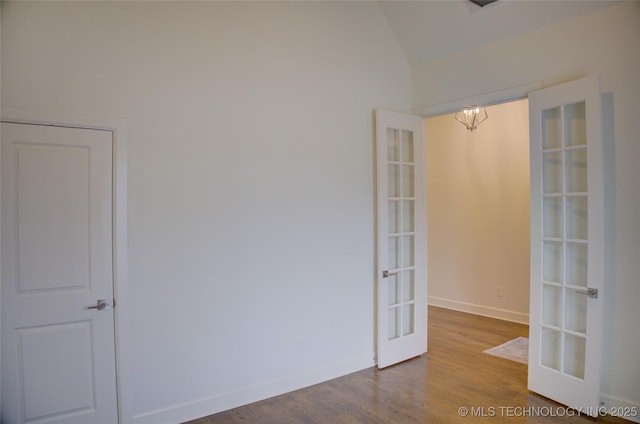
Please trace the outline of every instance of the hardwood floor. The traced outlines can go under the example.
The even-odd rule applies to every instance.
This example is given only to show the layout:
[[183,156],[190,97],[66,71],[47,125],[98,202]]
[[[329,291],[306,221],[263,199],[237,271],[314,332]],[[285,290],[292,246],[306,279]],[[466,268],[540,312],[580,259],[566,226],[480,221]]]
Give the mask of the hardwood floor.
[[[382,370],[371,368],[307,388],[189,422],[188,424],[281,424],[294,423],[317,424],[367,423],[487,423],[491,422],[522,423],[593,423],[597,421],[531,393],[526,390],[527,365],[487,355],[482,351],[517,337],[528,335],[528,326],[429,306],[429,352],[422,356]],[[629,423],[619,418],[600,417],[598,423]],[[465,417],[460,411],[469,411]]]

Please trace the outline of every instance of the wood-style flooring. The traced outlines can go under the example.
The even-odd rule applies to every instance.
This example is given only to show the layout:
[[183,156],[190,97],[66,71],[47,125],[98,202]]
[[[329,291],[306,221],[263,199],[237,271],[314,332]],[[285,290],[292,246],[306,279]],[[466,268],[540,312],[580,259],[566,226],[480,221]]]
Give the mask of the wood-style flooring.
[[436,307],[429,307],[428,335],[429,351],[425,355],[382,370],[371,368],[310,387],[192,421],[187,424],[276,424],[303,423],[307,424],[448,423],[624,423],[630,422],[617,418],[601,417],[596,421],[539,396],[529,393],[527,389],[527,365],[487,355],[482,351],[520,336],[528,336],[528,326]]

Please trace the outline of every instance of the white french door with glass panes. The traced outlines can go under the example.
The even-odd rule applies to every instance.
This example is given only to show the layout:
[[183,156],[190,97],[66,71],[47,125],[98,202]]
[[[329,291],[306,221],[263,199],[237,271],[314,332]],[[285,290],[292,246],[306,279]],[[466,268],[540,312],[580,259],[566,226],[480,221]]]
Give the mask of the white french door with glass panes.
[[383,368],[422,354],[427,351],[427,284],[426,261],[426,213],[425,154],[423,132],[423,119],[419,117],[381,110],[376,110],[377,189],[377,227],[378,235],[377,254],[377,296],[378,300],[377,319],[378,328],[377,345],[377,367]]
[[531,265],[530,338],[528,388],[533,391],[590,415],[597,415],[600,398],[600,375],[602,340],[604,260],[603,235],[603,185],[600,93],[597,76],[530,93],[531,169]]

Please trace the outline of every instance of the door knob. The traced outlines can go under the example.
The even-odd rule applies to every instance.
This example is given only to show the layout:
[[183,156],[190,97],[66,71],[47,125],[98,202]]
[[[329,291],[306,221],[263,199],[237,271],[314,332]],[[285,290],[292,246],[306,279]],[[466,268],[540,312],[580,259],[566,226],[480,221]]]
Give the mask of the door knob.
[[95,306],[90,306],[85,309],[90,309],[105,310],[110,309],[110,307],[109,302],[105,299],[98,299]]
[[598,298],[598,289],[592,288],[588,288],[585,290],[575,290],[576,293],[585,295],[591,298]]

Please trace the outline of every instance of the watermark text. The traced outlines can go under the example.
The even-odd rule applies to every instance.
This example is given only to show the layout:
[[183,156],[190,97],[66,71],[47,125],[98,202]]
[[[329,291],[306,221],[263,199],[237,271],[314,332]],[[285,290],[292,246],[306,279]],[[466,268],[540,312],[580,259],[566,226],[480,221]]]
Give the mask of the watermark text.
[[612,407],[584,408],[574,409],[565,407],[547,406],[460,406],[458,409],[458,415],[462,417],[485,417],[489,418],[494,417],[565,417],[585,415],[592,416],[611,415],[609,416],[626,418],[633,417],[638,417],[639,412],[637,407]]

